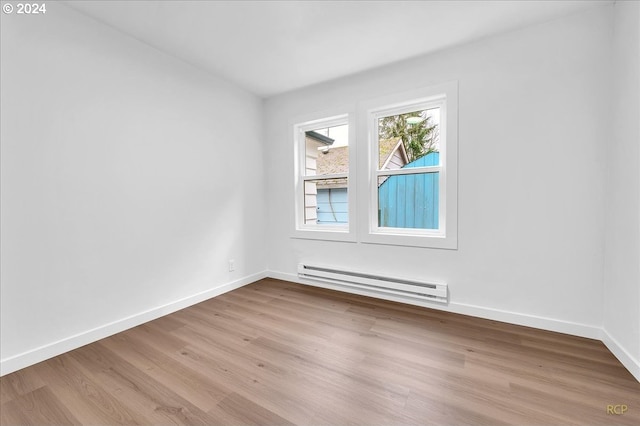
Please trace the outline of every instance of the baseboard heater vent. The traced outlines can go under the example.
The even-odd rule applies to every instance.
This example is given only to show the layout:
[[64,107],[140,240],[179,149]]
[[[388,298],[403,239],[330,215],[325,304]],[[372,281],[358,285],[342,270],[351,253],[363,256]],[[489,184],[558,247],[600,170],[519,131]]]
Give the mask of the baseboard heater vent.
[[369,274],[359,272],[305,264],[298,264],[298,278],[329,283],[343,287],[369,292],[375,292],[383,296],[397,296],[393,299],[408,299],[414,301],[423,301],[447,303],[447,284],[423,282]]

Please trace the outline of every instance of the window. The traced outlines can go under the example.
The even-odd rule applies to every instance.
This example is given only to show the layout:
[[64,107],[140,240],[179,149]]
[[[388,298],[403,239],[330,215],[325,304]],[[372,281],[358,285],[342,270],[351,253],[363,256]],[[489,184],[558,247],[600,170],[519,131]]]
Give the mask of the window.
[[457,84],[454,82],[358,103],[356,113],[337,115],[325,114],[298,121],[293,125],[295,145],[295,227],[292,236],[300,238],[453,249],[457,248]]
[[366,116],[368,136],[365,140],[370,153],[367,166],[369,198],[367,208],[369,216],[361,230],[363,242],[442,248],[457,248],[457,84],[448,84],[440,86],[388,97],[370,102],[361,109],[361,115]]
[[377,169],[375,173],[377,185],[374,191],[377,202],[377,228],[409,229],[418,229],[433,232],[439,232],[439,176],[441,171],[439,146],[440,102],[432,102],[428,104],[410,106],[390,115],[389,111],[377,113],[378,131],[374,140],[375,150],[378,154]]
[[345,240],[353,239],[353,233],[349,232],[352,215],[350,183],[350,131],[348,114],[306,122],[294,126],[297,151],[296,156],[297,177],[296,188],[296,228],[295,233],[298,237]]

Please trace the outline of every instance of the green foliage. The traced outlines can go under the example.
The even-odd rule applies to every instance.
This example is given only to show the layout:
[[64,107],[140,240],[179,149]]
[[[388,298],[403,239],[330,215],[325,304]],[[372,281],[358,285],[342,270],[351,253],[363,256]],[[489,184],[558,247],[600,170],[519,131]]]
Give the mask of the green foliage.
[[[422,157],[432,152],[437,152],[437,145],[438,133],[436,124],[430,124],[431,117],[427,116],[426,118],[422,115],[423,111],[415,111],[415,112],[385,117],[379,120],[379,139],[401,138],[410,162]],[[417,124],[408,124],[407,119],[411,117],[425,118]]]

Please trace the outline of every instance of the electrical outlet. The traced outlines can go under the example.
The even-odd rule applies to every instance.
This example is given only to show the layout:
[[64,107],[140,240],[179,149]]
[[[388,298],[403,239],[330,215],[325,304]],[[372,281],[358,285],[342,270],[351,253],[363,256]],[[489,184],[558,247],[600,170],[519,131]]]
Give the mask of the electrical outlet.
[[234,259],[230,259],[228,262],[228,266],[229,272],[231,272],[235,271],[235,261]]

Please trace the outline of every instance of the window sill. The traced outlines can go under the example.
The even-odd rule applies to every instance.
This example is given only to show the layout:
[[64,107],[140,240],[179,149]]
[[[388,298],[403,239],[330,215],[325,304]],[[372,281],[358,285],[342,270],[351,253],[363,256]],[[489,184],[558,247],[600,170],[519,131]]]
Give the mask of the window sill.
[[354,233],[345,228],[340,228],[336,227],[326,228],[312,228],[296,229],[291,236],[291,238],[300,239],[305,239],[329,241],[348,242],[357,242]]
[[457,238],[452,236],[418,235],[405,235],[383,232],[379,233],[367,233],[361,240],[362,243],[368,244],[391,245],[413,247],[441,249],[457,250]]

